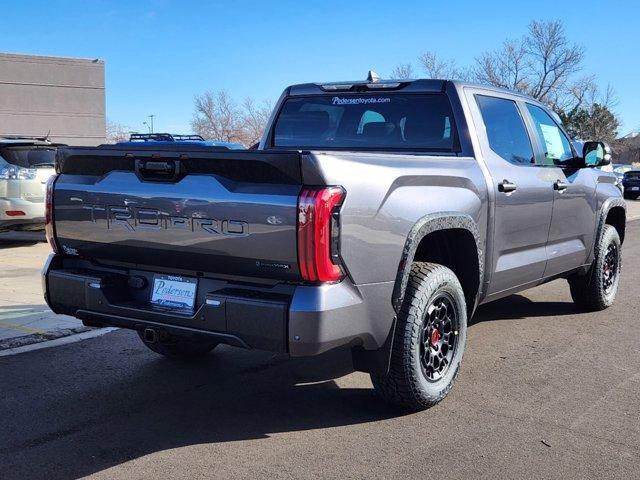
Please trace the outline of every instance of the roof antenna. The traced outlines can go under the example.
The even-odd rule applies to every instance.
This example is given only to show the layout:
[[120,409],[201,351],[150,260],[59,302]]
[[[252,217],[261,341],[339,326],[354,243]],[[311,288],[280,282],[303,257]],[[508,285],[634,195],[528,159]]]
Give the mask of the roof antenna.
[[43,139],[43,141],[49,141],[50,132],[50,128],[48,132],[46,135]]
[[368,72],[367,81],[371,83],[375,83],[379,82],[381,78],[375,71],[371,70]]

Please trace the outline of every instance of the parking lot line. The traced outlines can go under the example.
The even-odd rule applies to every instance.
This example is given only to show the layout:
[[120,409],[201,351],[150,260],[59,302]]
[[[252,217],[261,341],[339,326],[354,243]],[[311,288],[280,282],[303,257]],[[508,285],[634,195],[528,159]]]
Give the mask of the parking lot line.
[[41,334],[45,333],[43,330],[32,328],[25,326],[2,321],[0,321],[0,328],[19,331],[23,333],[32,334]]

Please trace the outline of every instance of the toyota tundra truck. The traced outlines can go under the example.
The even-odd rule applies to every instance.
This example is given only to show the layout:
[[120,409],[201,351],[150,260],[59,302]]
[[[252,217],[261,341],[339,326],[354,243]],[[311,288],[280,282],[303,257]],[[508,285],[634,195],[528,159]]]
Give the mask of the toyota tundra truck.
[[567,279],[576,306],[591,311],[608,308],[616,298],[621,272],[621,247],[625,234],[626,208],[614,176],[595,168],[611,162],[608,146],[598,141],[585,142],[582,152],[577,152],[555,114],[538,101],[511,91],[454,81],[434,80],[379,80],[373,76],[363,81],[288,86],[277,103],[257,150],[235,151],[185,145],[134,144],[62,149],[57,153],[57,175],[48,182],[46,232],[53,251],[42,272],[46,302],[54,312],[75,316],[90,326],[113,326],[135,330],[148,349],[176,360],[204,355],[221,344],[278,352],[299,358],[341,347],[350,349],[355,370],[369,372],[376,392],[388,402],[417,411],[436,404],[450,391],[461,365],[469,321],[479,305],[557,279]]

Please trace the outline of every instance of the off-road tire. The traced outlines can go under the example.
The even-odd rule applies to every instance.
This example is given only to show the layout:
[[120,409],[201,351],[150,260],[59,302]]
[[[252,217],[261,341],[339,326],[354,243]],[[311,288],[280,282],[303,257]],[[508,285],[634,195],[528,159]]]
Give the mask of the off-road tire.
[[[611,225],[605,224],[595,249],[595,257],[587,275],[573,275],[568,280],[572,299],[579,308],[588,311],[599,311],[610,307],[614,302],[618,289],[622,267],[622,257],[621,242],[617,230]],[[609,288],[605,286],[604,272],[606,258],[612,245],[617,254],[615,277]]]
[[[457,277],[450,269],[439,264],[416,262],[412,267],[402,306],[397,319],[389,369],[386,374],[371,374],[371,380],[378,395],[387,402],[411,410],[421,410],[431,407],[443,399],[451,389],[458,373],[466,342],[467,318],[466,304],[463,290]],[[452,350],[453,356],[441,378],[434,380],[428,378],[423,363],[421,351],[425,348],[423,342],[423,330],[429,320],[427,314],[433,303],[443,296],[447,297],[457,316],[457,333],[455,333],[455,346]]]
[[195,341],[179,337],[172,337],[168,339],[159,341],[152,343],[145,341],[144,336],[142,331],[137,331],[138,335],[145,346],[154,352],[172,359],[179,360],[187,360],[202,357],[210,353],[219,343],[204,342]]

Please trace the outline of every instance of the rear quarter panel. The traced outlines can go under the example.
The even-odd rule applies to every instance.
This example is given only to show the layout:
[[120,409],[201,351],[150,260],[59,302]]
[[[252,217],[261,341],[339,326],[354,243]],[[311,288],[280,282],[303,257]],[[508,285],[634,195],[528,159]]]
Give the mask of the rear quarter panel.
[[[487,215],[487,192],[486,183],[477,161],[470,157],[416,155],[388,153],[367,153],[328,152],[308,154],[305,158],[310,171],[322,172],[317,180],[329,185],[342,185],[347,193],[341,212],[341,255],[348,271],[355,284],[364,284],[395,281],[405,244],[412,227],[422,218],[433,213],[454,212],[469,215],[476,223],[481,241],[486,238]],[[479,246],[481,252],[485,251],[484,244]]]

